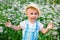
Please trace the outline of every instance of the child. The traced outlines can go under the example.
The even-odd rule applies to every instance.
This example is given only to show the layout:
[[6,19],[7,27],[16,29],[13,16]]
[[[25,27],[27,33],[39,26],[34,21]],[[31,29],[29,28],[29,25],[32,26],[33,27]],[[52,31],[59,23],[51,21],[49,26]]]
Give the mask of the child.
[[12,25],[10,21],[5,24],[7,28],[8,27],[15,29],[13,30],[18,30],[22,29],[23,31],[23,36],[22,40],[37,40],[38,38],[38,32],[40,31],[45,34],[46,33],[47,33],[49,29],[52,29],[53,25],[52,23],[49,23],[47,28],[43,28],[43,24],[38,21],[37,20],[38,16],[40,15],[40,11],[37,5],[35,4],[31,4],[27,6],[25,10],[26,10],[26,14],[28,18],[28,20],[25,20],[21,22],[19,26],[16,26]]

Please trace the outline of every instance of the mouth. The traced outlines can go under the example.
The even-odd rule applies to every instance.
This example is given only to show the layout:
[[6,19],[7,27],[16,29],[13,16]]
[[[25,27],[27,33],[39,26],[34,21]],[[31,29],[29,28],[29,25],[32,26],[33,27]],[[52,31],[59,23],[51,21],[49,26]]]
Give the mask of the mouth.
[[33,19],[37,19],[35,18],[30,18]]

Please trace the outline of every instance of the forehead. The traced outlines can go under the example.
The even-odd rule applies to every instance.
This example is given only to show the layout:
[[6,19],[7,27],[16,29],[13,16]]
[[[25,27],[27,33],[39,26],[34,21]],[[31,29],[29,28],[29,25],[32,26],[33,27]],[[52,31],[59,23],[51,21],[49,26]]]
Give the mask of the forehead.
[[33,13],[37,13],[39,16],[39,12],[36,8],[30,7],[26,9],[26,14]]
[[28,11],[26,12],[37,12],[37,10],[30,8],[26,10]]

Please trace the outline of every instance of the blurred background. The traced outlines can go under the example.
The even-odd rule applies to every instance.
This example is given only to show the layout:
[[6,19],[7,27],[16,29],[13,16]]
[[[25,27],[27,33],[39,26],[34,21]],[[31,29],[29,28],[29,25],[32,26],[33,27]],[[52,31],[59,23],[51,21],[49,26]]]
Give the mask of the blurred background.
[[39,7],[39,8],[41,11],[41,17],[40,15],[38,19],[44,26],[44,28],[46,28],[48,23],[52,21],[54,24],[54,28],[52,30],[48,30],[50,31],[46,34],[41,34],[43,33],[39,32],[39,36],[38,40],[60,40],[60,0],[0,0],[0,40],[21,40],[22,38],[22,30],[17,31],[10,28],[5,27],[5,23],[9,21],[7,20],[10,20],[12,24],[17,26],[17,24],[18,26],[20,22],[27,19],[27,16],[25,14],[25,9],[24,11],[25,6],[31,3],[36,3]]

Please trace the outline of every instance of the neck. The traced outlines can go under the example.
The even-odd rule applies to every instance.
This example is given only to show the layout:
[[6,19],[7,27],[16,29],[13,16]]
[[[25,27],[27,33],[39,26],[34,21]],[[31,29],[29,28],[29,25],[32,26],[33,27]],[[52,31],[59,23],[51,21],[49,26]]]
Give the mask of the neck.
[[33,24],[36,22],[32,20],[30,20],[28,19],[29,22]]

